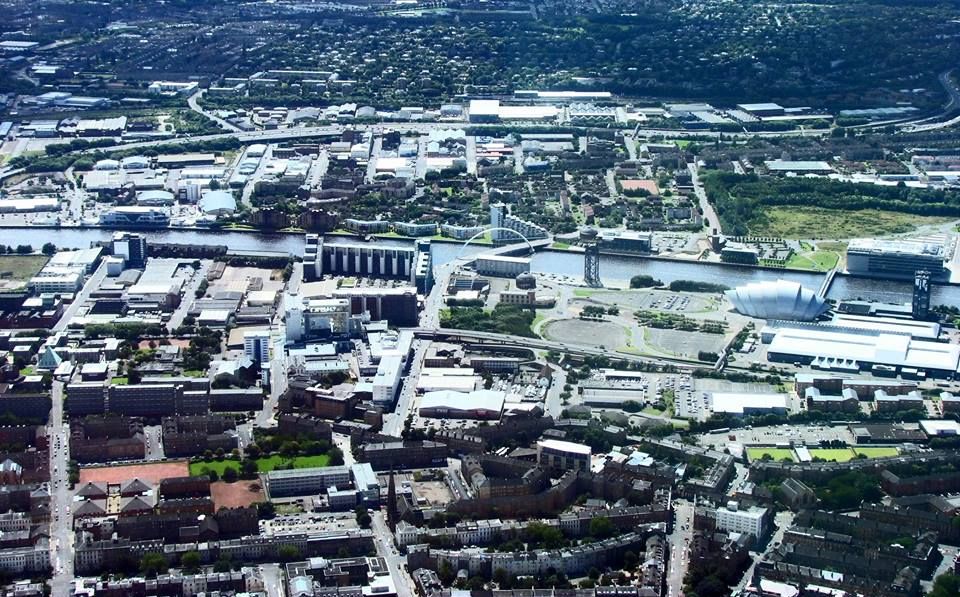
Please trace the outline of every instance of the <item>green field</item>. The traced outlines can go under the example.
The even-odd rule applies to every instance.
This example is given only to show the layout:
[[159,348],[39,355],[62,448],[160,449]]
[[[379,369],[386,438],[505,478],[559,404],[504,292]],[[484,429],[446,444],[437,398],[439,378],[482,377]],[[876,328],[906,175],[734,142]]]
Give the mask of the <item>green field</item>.
[[896,447],[867,447],[865,448],[853,448],[854,452],[858,454],[862,454],[870,458],[895,457],[900,453]]
[[806,253],[794,253],[786,263],[786,267],[790,268],[820,271],[826,271],[835,268],[840,258],[838,253],[831,251],[815,251]]
[[11,281],[18,281],[27,282],[47,263],[49,257],[42,255],[0,255],[0,280]]
[[788,448],[779,448],[755,447],[746,450],[749,461],[760,460],[764,455],[768,455],[775,461],[781,461],[784,459],[788,459],[795,462],[796,460],[793,450]]
[[[292,463],[294,468],[308,468],[328,466],[330,460],[329,456],[323,454],[310,456],[299,456],[292,459],[277,455],[257,459],[258,472],[268,472],[275,469],[281,464],[286,465]],[[217,472],[221,477],[228,467],[239,471],[239,462],[228,457],[221,461],[214,460],[210,461],[193,462],[189,463],[190,475],[197,476],[204,474],[204,469]]]
[[843,448],[839,449],[810,449],[809,451],[812,458],[819,458],[827,461],[846,462],[853,459],[856,455],[852,449],[848,448]]
[[836,239],[904,233],[912,231],[918,226],[949,222],[952,218],[924,216],[895,212],[875,210],[844,211],[809,207],[787,206],[764,207],[761,213],[749,222],[750,235],[767,236],[791,239],[810,238]]

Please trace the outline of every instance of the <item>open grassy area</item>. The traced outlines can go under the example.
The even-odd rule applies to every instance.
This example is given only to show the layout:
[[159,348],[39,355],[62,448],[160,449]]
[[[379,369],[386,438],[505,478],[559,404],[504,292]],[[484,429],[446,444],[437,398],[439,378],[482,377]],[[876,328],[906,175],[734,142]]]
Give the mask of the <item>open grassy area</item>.
[[11,281],[29,281],[47,262],[50,259],[44,255],[0,255],[0,280]]
[[760,236],[770,236],[790,239],[807,238],[817,238],[836,239],[875,236],[910,232],[919,226],[941,223],[952,220],[948,218],[875,210],[845,211],[810,207],[784,206],[764,207],[761,213],[749,223],[750,234]]
[[749,460],[752,461],[761,459],[764,455],[768,455],[775,461],[781,461],[785,459],[796,461],[793,449],[785,448],[753,447],[746,450]]
[[786,267],[790,268],[820,271],[826,271],[835,268],[841,256],[837,253],[832,251],[814,251],[805,253],[794,253],[786,263]]
[[870,458],[893,457],[897,456],[900,453],[896,447],[865,447],[861,448],[859,447],[852,450],[857,454],[862,454]]
[[112,377],[110,381],[111,385],[128,385],[129,382],[127,377],[121,376],[116,377]]
[[848,448],[843,448],[839,449],[810,449],[809,451],[812,458],[819,458],[827,461],[846,462],[853,459],[856,455],[852,449]]
[[[329,465],[330,457],[324,454],[309,456],[299,456],[291,459],[278,455],[260,458],[256,460],[259,472],[269,472],[281,465],[288,465],[292,463],[294,468],[303,468],[324,467]],[[232,468],[239,472],[239,462],[231,458],[226,458],[220,462],[216,460],[197,462],[191,462],[189,466],[191,476],[198,476],[204,474],[204,469],[214,471],[221,476],[227,468]]]

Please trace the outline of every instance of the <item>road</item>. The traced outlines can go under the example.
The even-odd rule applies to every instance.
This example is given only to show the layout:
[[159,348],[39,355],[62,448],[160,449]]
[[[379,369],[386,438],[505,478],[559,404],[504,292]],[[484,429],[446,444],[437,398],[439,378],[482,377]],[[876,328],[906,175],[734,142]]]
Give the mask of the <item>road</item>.
[[694,162],[688,163],[688,171],[690,172],[695,193],[698,199],[700,208],[703,215],[704,221],[708,223],[711,230],[716,229],[718,233],[722,232],[719,218],[716,213],[712,205],[708,200],[705,190],[699,179],[698,165]]
[[689,561],[688,550],[693,531],[693,517],[694,507],[693,502],[679,499],[674,501],[674,512],[675,518],[672,532],[668,539],[670,555],[667,573],[667,597],[679,597],[682,593],[683,582]]
[[183,294],[180,305],[173,312],[167,325],[167,328],[172,331],[181,326],[195,298],[195,294],[202,282],[206,277],[209,266],[209,262],[201,261],[200,268],[193,273],[186,286],[183,290]]
[[960,116],[955,116],[956,111],[960,110],[960,86],[954,83],[951,77],[952,69],[941,73],[938,77],[939,82],[949,97],[940,114],[922,119],[899,123],[898,127],[909,132],[920,132],[946,128],[960,123]]
[[675,365],[680,369],[695,369],[699,365],[696,361],[664,356],[650,357],[616,351],[601,347],[568,344],[526,337],[503,334],[456,329],[419,327],[412,330],[418,338],[442,338],[478,342],[486,342],[508,346],[514,346],[532,349],[558,352],[582,356],[606,356],[610,358],[631,362],[658,363],[669,362]]
[[282,567],[278,564],[263,564],[259,566],[267,597],[283,597],[287,594]]
[[394,543],[394,537],[387,524],[382,510],[377,510],[371,515],[372,520],[371,529],[374,534],[374,542],[379,556],[383,557],[387,563],[390,574],[395,585],[398,597],[415,597],[415,586],[412,579],[404,568],[406,564],[406,558],[398,552]]
[[152,461],[163,460],[165,456],[162,443],[162,427],[159,425],[153,425],[149,426],[144,426],[144,433],[146,445],[146,451],[145,460]]
[[52,328],[52,332],[59,332],[64,330],[75,315],[81,306],[89,297],[91,292],[99,287],[107,273],[106,261],[102,260],[99,266],[87,280],[81,290],[75,297],[72,303],[68,305],[59,321]]
[[65,175],[69,182],[72,183],[72,188],[65,193],[65,197],[70,202],[69,215],[72,220],[79,222],[82,220],[84,202],[87,200],[87,194],[83,189],[75,177],[73,168],[72,166],[65,171]]
[[[328,136],[339,136],[345,129],[358,130],[368,130],[377,134],[387,129],[403,133],[416,133],[425,134],[436,129],[446,129],[457,126],[467,126],[466,121],[458,122],[361,124],[315,126],[311,127],[301,126],[272,130],[242,131],[185,137],[177,137],[147,141],[135,142],[99,148],[100,151],[113,151],[123,149],[160,147],[164,145],[184,143],[186,141],[202,141],[235,138],[242,143],[270,142],[289,140],[306,137]],[[699,137],[733,139],[741,138],[827,135],[830,129],[768,132],[721,133],[714,131],[692,131],[680,129],[637,129],[634,134],[634,138],[656,136],[668,139],[681,139],[693,136]],[[550,129],[555,125],[542,123],[528,125],[532,128]],[[581,129],[590,132],[590,127]],[[75,153],[84,153],[83,149]],[[519,168],[522,173],[522,164]]]
[[409,415],[415,401],[415,394],[416,380],[419,379],[423,361],[429,342],[424,340],[414,340],[412,347],[412,359],[409,372],[404,378],[396,406],[393,412],[385,415],[382,433],[392,436],[399,437],[403,429],[404,422]]
[[52,404],[48,426],[48,439],[50,443],[50,476],[51,514],[50,537],[51,559],[53,574],[51,581],[51,594],[56,597],[70,594],[70,587],[74,578],[73,563],[73,549],[72,516],[68,512],[72,497],[68,480],[69,446],[69,428],[64,424],[63,401],[64,382],[54,381],[51,392]]
[[213,121],[226,130],[239,132],[243,130],[231,123],[223,119],[216,116],[212,113],[207,111],[200,106],[198,101],[204,93],[204,90],[200,89],[188,98],[188,106],[194,111]]
[[550,416],[555,419],[559,419],[563,409],[563,405],[560,396],[563,391],[563,387],[566,383],[567,374],[565,370],[559,367],[554,367],[551,385],[547,392],[545,400],[545,416]]
[[777,513],[774,520],[776,528],[771,538],[766,545],[764,551],[759,553],[755,552],[751,552],[752,563],[745,573],[740,581],[731,594],[735,595],[742,594],[743,590],[753,579],[756,563],[760,561],[781,543],[786,530],[792,526],[794,517],[794,513],[788,511]]

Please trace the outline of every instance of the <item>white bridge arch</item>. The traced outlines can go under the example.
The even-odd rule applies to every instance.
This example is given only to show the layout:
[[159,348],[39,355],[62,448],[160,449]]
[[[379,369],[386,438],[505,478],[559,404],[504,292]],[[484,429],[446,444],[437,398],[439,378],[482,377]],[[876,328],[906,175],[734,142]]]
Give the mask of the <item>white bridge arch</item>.
[[535,249],[531,242],[524,235],[513,229],[502,227],[492,227],[477,233],[464,242],[459,251],[455,260],[458,261],[463,258],[463,252],[470,243],[489,232],[496,231],[505,231],[513,234],[519,237],[527,245],[531,252],[535,252]]

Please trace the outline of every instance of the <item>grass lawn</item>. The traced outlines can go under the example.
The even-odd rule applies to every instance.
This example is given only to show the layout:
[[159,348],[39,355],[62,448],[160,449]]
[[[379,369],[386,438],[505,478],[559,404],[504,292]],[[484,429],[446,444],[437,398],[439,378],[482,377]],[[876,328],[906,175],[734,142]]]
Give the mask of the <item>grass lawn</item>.
[[840,257],[838,253],[831,251],[816,251],[807,253],[794,253],[786,263],[786,267],[790,268],[823,271],[827,271],[834,268],[839,261]]
[[24,376],[33,375],[35,371],[33,366],[26,366],[19,371],[20,375]]
[[783,448],[752,447],[754,448],[746,448],[747,455],[750,461],[761,459],[764,455],[768,455],[775,461],[781,461],[786,458],[792,461],[796,461],[793,449]]
[[589,297],[598,292],[602,292],[602,290],[596,289],[588,289],[578,288],[574,290],[574,296],[579,297]]
[[763,207],[761,214],[749,222],[750,235],[779,237],[788,239],[811,238],[811,237],[833,239],[876,236],[909,232],[922,225],[936,224],[950,221],[954,218],[925,216],[878,210],[843,211],[811,207],[785,206]]
[[[311,456],[300,456],[289,459],[279,455],[260,458],[256,460],[259,472],[269,472],[282,464],[286,465],[292,462],[295,468],[308,468],[329,466],[330,457],[323,454]],[[227,468],[233,468],[239,472],[239,462],[230,458],[226,458],[221,461],[190,462],[190,475],[195,476],[202,475],[205,468],[216,472],[221,476]]]
[[49,257],[42,255],[0,255],[0,279],[5,280],[23,281],[24,282],[29,281],[48,261]]
[[186,377],[200,378],[205,376],[205,372],[200,370],[183,370],[182,375]]
[[854,452],[858,454],[862,454],[870,458],[893,457],[897,456],[900,453],[896,447],[867,447],[863,448],[853,448]]
[[128,378],[126,377],[112,377],[110,381],[111,385],[128,385]]
[[554,242],[553,242],[550,248],[555,249],[561,249],[561,250],[570,248],[571,245],[568,243],[556,241]]
[[844,448],[840,449],[810,449],[809,451],[812,458],[820,458],[827,461],[844,462],[852,460],[855,456],[855,454],[853,450],[849,448]]
[[545,319],[545,316],[538,312],[535,317],[531,324],[530,328],[533,332],[539,324]]

